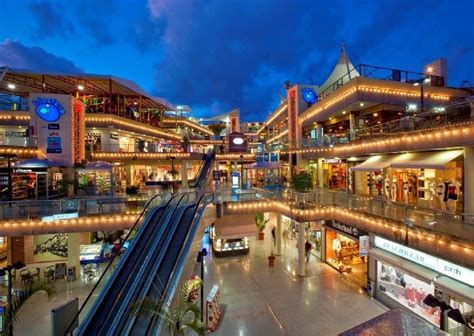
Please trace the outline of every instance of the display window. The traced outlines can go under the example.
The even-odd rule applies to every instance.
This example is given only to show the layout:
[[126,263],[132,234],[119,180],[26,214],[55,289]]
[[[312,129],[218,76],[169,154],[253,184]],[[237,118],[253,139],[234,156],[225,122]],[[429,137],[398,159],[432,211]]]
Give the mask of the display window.
[[381,261],[377,261],[377,292],[379,296],[382,293],[416,314],[437,326],[440,326],[441,312],[439,307],[430,307],[422,302],[428,294],[435,295],[435,289],[434,284],[424,282],[414,277],[395,267]]
[[[464,318],[466,321],[472,316],[474,316],[473,310],[472,306],[465,302],[456,300],[455,298],[450,298],[450,306],[454,309],[458,309]],[[448,321],[447,323],[448,331],[450,335],[468,335],[465,325],[448,317]]]
[[367,279],[367,257],[360,255],[359,241],[354,238],[350,238],[345,235],[329,229],[326,229],[326,262],[338,270],[342,273],[349,274],[359,283],[363,286],[365,286]]
[[346,190],[347,186],[347,178],[346,174],[347,168],[346,163],[342,162],[337,163],[323,163],[323,177],[327,188],[335,190]]
[[112,193],[112,172],[108,170],[78,170],[78,180],[81,187],[85,189],[88,195],[108,195]]

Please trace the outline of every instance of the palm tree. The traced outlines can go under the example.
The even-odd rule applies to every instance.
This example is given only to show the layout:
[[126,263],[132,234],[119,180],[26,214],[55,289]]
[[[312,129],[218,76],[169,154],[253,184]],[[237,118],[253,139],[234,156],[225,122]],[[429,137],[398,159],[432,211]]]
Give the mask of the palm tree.
[[172,336],[180,336],[187,335],[188,330],[193,331],[200,336],[205,336],[205,326],[199,319],[200,309],[196,302],[191,303],[184,300],[180,300],[175,308],[166,307],[162,310],[162,301],[155,301],[150,298],[146,298],[138,304],[137,314],[152,315],[163,318],[164,323],[167,327]]
[[21,290],[20,295],[16,295],[12,296],[10,305],[9,303],[6,308],[4,316],[4,320],[3,331],[2,335],[8,336],[12,336],[10,333],[11,328],[14,324],[14,323],[19,321],[21,316],[20,311],[21,308],[27,301],[32,295],[40,291],[45,291],[49,298],[55,291],[54,286],[43,283],[40,284],[30,284],[25,287]]

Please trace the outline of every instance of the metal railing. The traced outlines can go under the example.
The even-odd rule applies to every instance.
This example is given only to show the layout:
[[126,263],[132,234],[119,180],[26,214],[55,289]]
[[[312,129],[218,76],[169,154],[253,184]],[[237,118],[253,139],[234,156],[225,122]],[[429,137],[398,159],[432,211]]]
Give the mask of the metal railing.
[[458,111],[447,108],[416,114],[403,116],[398,119],[384,123],[368,127],[357,128],[340,133],[336,135],[325,135],[324,137],[316,139],[303,139],[303,148],[318,147],[332,147],[336,145],[345,144],[370,139],[372,139],[414,131],[444,126],[446,127],[465,122],[472,122],[474,119],[470,111]]
[[[29,136],[24,132],[2,131],[4,132],[0,132],[0,146],[4,146],[25,147],[37,147],[38,142],[37,141],[37,137],[33,136]],[[17,135],[12,135],[12,133],[17,133]]]
[[[287,202],[296,202],[304,206],[305,209],[309,209],[322,206],[331,206],[354,210],[365,214],[401,222],[410,227],[418,227],[431,230],[437,232],[452,235],[464,239],[474,240],[474,215],[462,213],[454,213],[433,209],[424,208],[406,204],[390,201],[382,197],[372,197],[356,195],[343,191],[334,191],[327,189],[317,189],[307,193],[299,193],[289,190],[266,198],[269,199],[278,199],[278,197]],[[271,194],[276,192],[267,192]]]
[[0,202],[0,220],[21,219],[33,219],[60,214],[77,212],[79,216],[113,214],[124,214],[128,212],[132,212],[141,211],[150,197],[146,195],[138,195],[129,197],[99,197],[77,198],[68,198],[53,200],[36,200],[14,201],[4,201]]

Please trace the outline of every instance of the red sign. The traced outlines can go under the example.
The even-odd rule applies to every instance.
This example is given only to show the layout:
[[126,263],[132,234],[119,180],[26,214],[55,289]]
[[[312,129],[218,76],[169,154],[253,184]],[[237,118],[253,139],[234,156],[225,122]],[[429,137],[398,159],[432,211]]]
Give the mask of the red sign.
[[297,128],[296,103],[296,88],[293,88],[288,91],[289,100],[288,109],[288,114],[289,136],[289,143],[291,148],[295,148],[297,143],[296,126]]

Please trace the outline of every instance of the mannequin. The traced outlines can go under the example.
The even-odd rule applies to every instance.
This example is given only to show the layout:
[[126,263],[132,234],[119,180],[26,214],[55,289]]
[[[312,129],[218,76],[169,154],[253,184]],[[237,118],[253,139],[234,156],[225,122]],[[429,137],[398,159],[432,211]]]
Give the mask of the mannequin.
[[440,179],[437,180],[436,189],[436,197],[438,198],[442,210],[446,210],[446,204],[444,198],[445,198],[446,190],[447,185]]
[[404,180],[403,183],[402,187],[403,189],[403,199],[404,203],[408,203],[409,199],[409,184],[407,180]]
[[395,202],[397,197],[397,185],[398,181],[396,176],[394,176],[392,180],[391,191],[391,200]]
[[341,259],[339,257],[341,249],[341,243],[339,239],[337,238],[335,239],[334,239],[332,243],[333,245],[333,250],[335,254],[337,260]]
[[453,179],[452,178],[449,182],[446,192],[447,194],[447,202],[446,200],[448,210],[452,211],[456,211],[456,207],[459,195],[461,184]]
[[384,187],[385,195],[386,199],[391,199],[391,181],[389,177],[387,176],[385,179],[385,189]]
[[427,187],[426,190],[426,198],[429,202],[430,209],[431,208],[433,208],[433,201],[435,197],[436,193],[436,185],[434,181],[430,179],[427,179],[426,182]]

